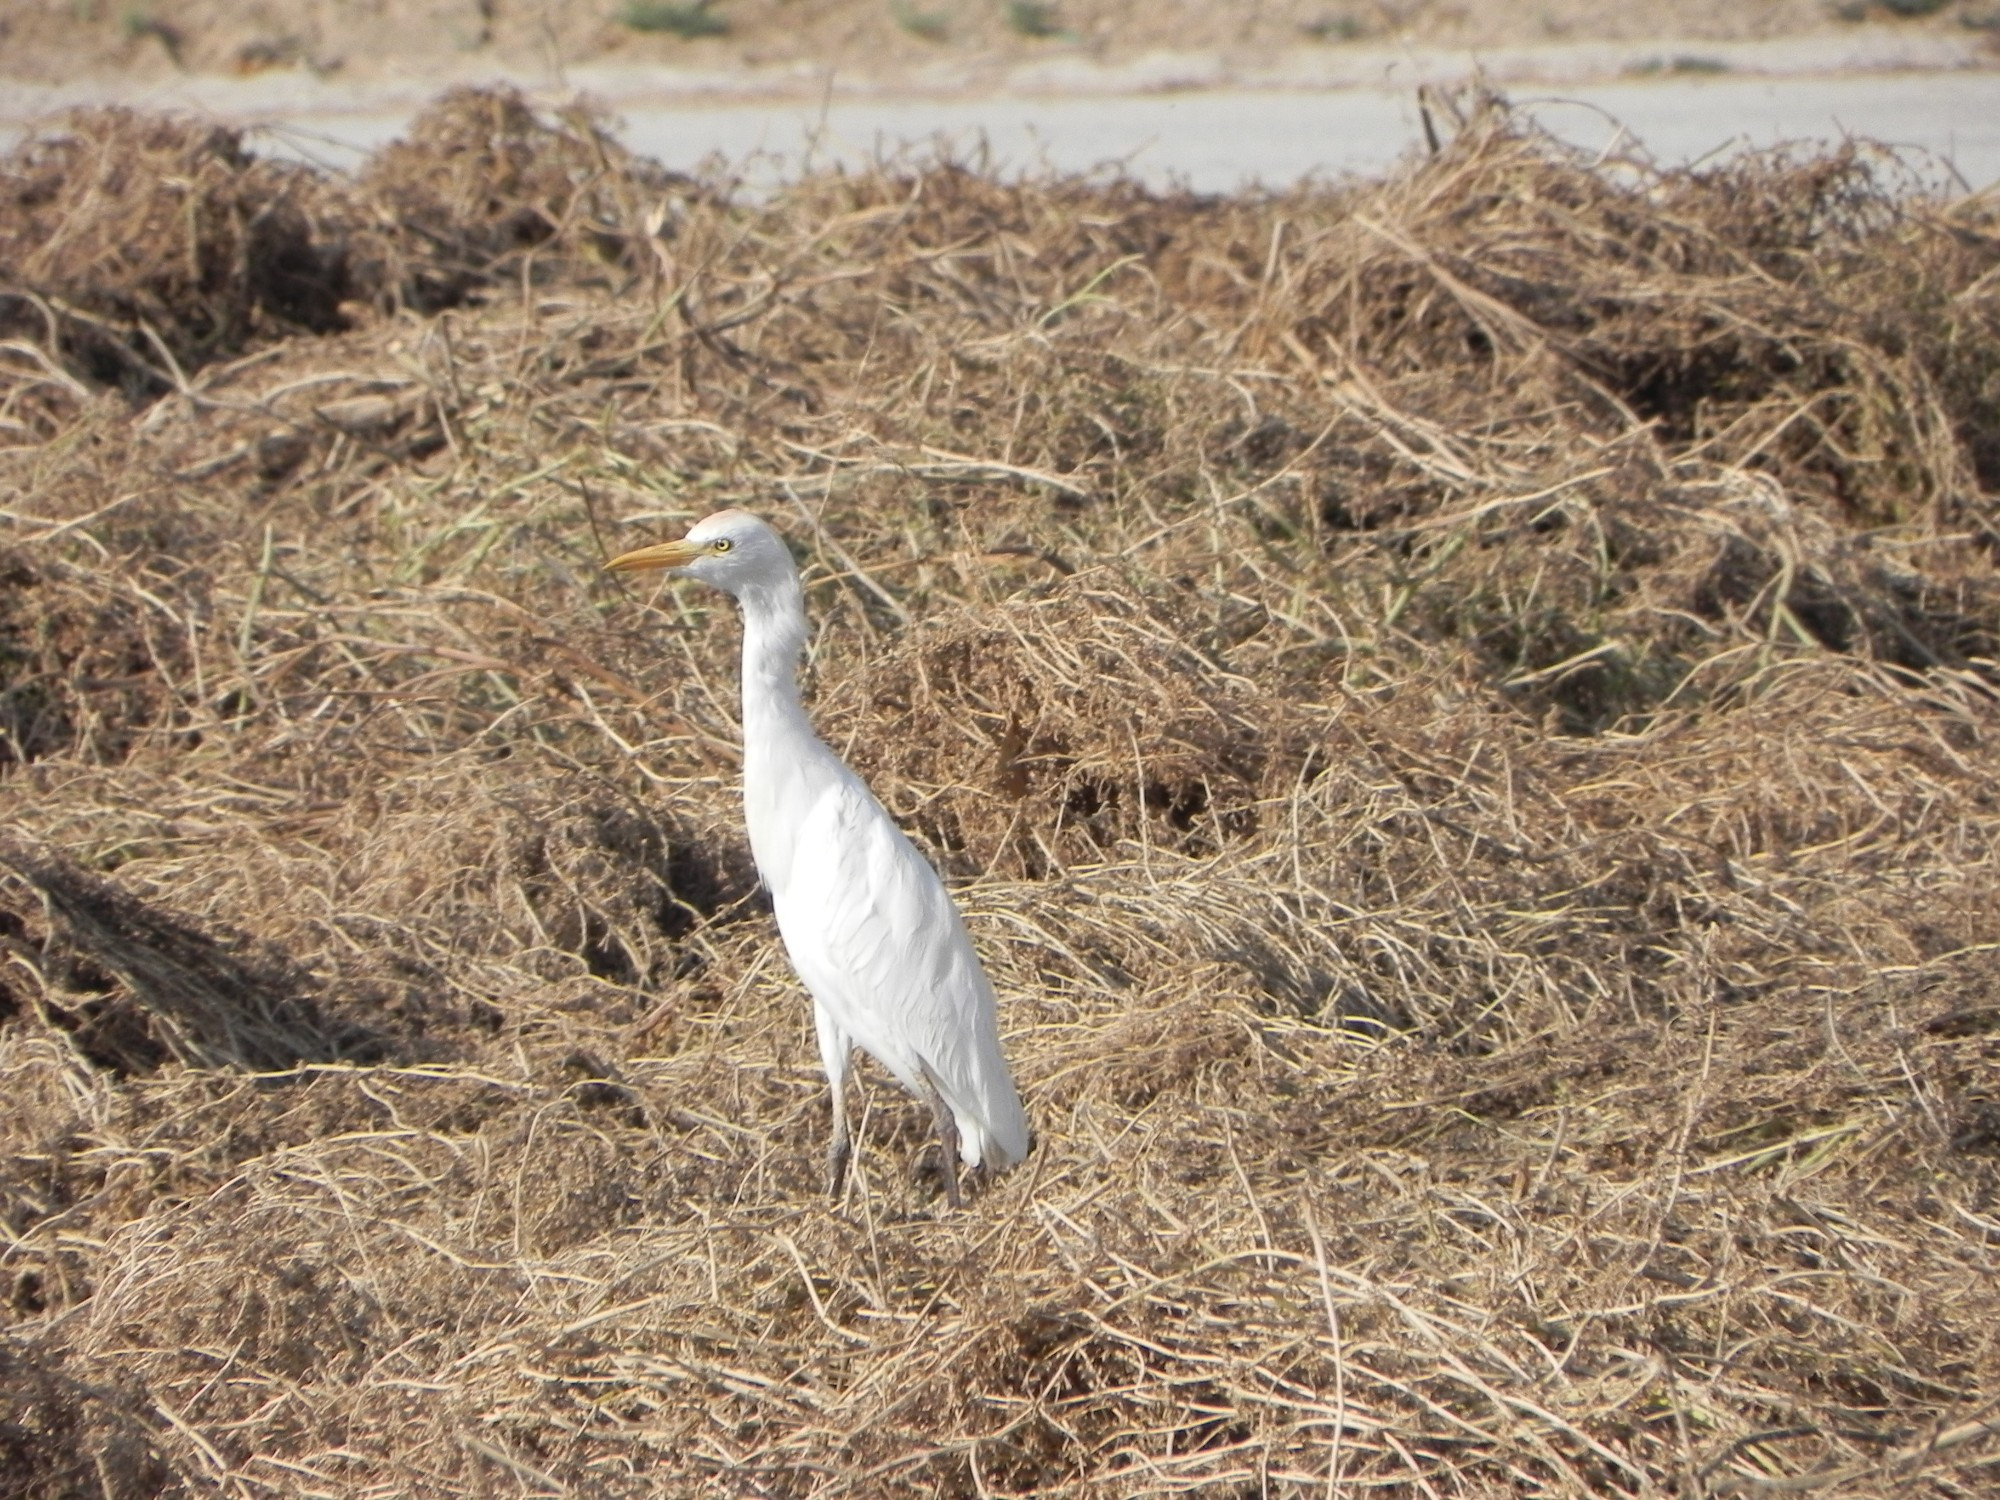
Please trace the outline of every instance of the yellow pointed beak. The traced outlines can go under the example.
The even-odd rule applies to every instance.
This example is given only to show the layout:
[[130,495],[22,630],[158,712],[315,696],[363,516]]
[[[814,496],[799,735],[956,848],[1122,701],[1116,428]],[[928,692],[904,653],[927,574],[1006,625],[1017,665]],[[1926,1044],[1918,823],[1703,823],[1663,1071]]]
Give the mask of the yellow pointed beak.
[[658,544],[629,551],[613,558],[605,564],[606,570],[617,572],[636,572],[684,567],[704,554],[707,549],[684,540],[677,540]]

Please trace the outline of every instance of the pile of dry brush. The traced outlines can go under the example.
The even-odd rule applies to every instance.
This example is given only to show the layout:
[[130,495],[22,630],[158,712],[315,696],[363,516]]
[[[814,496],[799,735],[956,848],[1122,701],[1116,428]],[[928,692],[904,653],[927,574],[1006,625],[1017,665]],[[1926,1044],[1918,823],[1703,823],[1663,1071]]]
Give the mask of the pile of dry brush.
[[[454,94],[350,178],[254,160],[226,130],[112,112],[55,125],[0,163],[0,1397],[0,1491],[10,1495],[878,1495],[1982,1493],[2000,1456],[2000,859],[2000,208],[1924,190],[1866,147],[1682,172],[1574,157],[1488,102],[1469,103],[1449,144],[1380,183],[1211,199],[1092,179],[1004,182],[947,162],[812,177],[761,203],[628,157],[587,114],[548,119],[509,95]],[[875,1076],[856,1191],[836,1206],[813,1191],[826,1108],[807,1017],[750,870],[736,807],[735,622],[719,595],[628,591],[599,562],[726,503],[785,527],[809,570],[818,720],[953,877],[993,974],[1039,1147],[956,1216],[934,1202],[921,1107]]]

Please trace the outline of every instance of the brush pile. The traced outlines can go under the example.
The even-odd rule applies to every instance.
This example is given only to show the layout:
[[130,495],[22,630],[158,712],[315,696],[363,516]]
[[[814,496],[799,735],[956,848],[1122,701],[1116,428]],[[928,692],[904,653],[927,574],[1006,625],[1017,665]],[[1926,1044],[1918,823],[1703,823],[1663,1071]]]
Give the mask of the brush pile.
[[[1383,182],[1207,200],[1110,180],[1001,181],[945,161],[810,178],[759,204],[625,155],[598,120],[461,92],[350,178],[259,162],[226,133],[154,116],[79,116],[0,161],[0,1309],[0,1493],[57,1495],[1972,1495],[2000,1454],[2000,794],[2000,210],[1927,190],[1866,145],[1687,172],[1575,157],[1489,101],[1469,101],[1448,144]],[[599,562],[728,503],[786,528],[808,572],[815,716],[952,878],[994,977],[1038,1148],[951,1216],[918,1170],[927,1116],[870,1068],[856,1188],[838,1205],[815,1192],[827,1108],[805,1002],[780,954],[739,826],[733,613],[693,586],[634,593]]]

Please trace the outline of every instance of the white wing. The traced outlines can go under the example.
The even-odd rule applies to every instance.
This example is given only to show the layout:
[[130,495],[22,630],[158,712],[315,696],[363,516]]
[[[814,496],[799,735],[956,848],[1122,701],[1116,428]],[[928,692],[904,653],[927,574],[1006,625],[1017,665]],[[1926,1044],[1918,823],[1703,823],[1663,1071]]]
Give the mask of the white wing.
[[779,926],[794,966],[811,994],[854,1040],[921,1098],[921,1078],[928,1073],[957,1119],[963,1160],[1003,1167],[1024,1158],[1028,1143],[1025,1115],[999,1046],[994,995],[957,911],[938,876],[859,779],[835,760],[838,773],[821,786],[792,833],[789,868],[773,895]]

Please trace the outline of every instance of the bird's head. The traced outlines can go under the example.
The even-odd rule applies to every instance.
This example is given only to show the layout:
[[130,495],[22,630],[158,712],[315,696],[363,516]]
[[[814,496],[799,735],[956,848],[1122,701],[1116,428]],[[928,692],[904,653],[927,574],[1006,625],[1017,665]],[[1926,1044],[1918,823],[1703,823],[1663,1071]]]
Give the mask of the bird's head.
[[696,523],[683,539],[641,548],[613,557],[605,566],[615,572],[670,570],[691,576],[741,598],[747,593],[780,588],[797,576],[792,557],[778,534],[758,518],[736,508],[715,512]]

